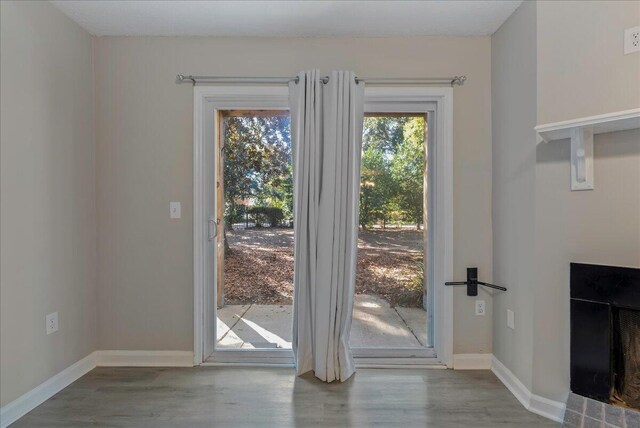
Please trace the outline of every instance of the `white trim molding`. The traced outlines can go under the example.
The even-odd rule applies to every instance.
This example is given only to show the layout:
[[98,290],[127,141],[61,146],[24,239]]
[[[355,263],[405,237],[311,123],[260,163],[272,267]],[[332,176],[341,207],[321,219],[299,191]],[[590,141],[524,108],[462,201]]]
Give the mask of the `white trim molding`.
[[469,354],[453,354],[453,370],[490,370],[492,366],[493,355],[489,353],[473,353]]
[[96,367],[97,356],[97,352],[93,352],[60,372],[18,398],[2,407],[0,410],[0,427],[4,428],[10,425],[66,387]]
[[640,128],[640,108],[621,111],[593,116],[578,118],[559,122],[537,125],[534,129],[546,143],[555,140],[571,138],[572,129],[579,128],[591,128],[594,135],[606,133]]
[[97,356],[96,366],[119,367],[193,367],[193,352],[189,351],[150,351],[128,350],[104,350],[96,352]]
[[539,125],[534,128],[544,142],[566,139],[571,139],[571,190],[594,190],[593,152],[594,135],[613,132],[640,128],[640,108],[594,116],[586,117],[559,122]]
[[491,370],[527,410],[544,417],[562,423],[566,406],[565,403],[552,400],[546,398],[532,393],[526,387],[507,367],[493,355]]

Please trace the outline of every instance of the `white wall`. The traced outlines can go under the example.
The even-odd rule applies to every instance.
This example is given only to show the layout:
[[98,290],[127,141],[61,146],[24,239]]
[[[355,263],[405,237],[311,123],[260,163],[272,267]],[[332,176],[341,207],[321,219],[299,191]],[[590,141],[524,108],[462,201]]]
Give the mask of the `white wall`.
[[[534,245],[536,135],[533,128],[536,124],[536,62],[536,3],[525,1],[492,37],[492,95],[493,159],[493,265],[495,282],[508,288],[508,292],[498,293],[494,296],[493,354],[504,364],[530,389],[532,384],[533,345]],[[508,308],[515,312],[516,329],[512,330],[506,326],[506,312]]]
[[[467,74],[468,82],[454,91],[454,267],[456,278],[465,278],[467,266],[479,266],[482,279],[492,280],[491,187],[491,123],[490,38],[284,38],[268,39],[246,38],[104,37],[95,39],[96,112],[99,302],[99,345],[101,349],[191,350],[193,345],[192,242],[192,88],[188,85],[175,85],[174,80],[177,73],[208,75],[289,76],[302,69],[352,69],[362,76],[439,76]],[[491,352],[491,298],[485,293],[489,315],[482,318],[474,316],[474,302],[460,288],[455,291],[454,353]],[[182,201],[182,220],[170,221],[168,216],[169,201]]]
[[[2,94],[0,108],[1,205],[0,212],[1,245],[0,252],[0,333],[1,406],[6,404],[95,350],[97,344],[96,265],[95,156],[93,137],[93,81],[91,36],[47,2],[15,2],[1,1],[0,6],[0,86]],[[59,312],[59,332],[45,335],[45,315],[55,311]]]

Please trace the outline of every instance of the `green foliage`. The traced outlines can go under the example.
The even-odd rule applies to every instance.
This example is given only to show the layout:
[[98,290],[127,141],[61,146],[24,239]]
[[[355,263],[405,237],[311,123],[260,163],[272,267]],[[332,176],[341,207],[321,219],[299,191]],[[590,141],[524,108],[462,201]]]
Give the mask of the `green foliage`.
[[423,221],[425,154],[425,124],[424,117],[366,117],[364,122],[360,204],[360,226],[365,228],[380,220],[385,225],[389,222],[401,222],[408,221],[420,225]]
[[[224,118],[224,173],[225,219],[227,225],[244,221],[248,207],[257,224],[266,223],[276,225],[293,220],[293,179],[291,158],[290,119],[286,116],[235,116]],[[364,229],[379,221],[385,225],[391,222],[409,222],[419,225],[423,222],[425,155],[425,117],[397,116],[380,117],[366,117],[364,123],[361,172],[360,213],[359,223]]]
[[410,118],[406,117],[366,117],[364,120],[363,135],[363,148],[365,151],[371,147],[380,150],[386,154],[397,152],[397,147],[401,144],[404,138],[403,131],[404,124]]
[[364,229],[378,220],[386,221],[393,208],[393,197],[397,190],[397,185],[394,181],[390,173],[390,161],[385,156],[384,152],[379,148],[374,145],[370,145],[362,154],[361,178],[360,209],[360,224]]
[[284,218],[283,212],[280,208],[260,206],[256,206],[248,209],[248,213],[254,218],[256,225],[262,225],[265,223],[269,223],[270,227],[275,227],[281,224]]
[[425,163],[425,127],[424,118],[415,117],[404,123],[404,138],[402,143],[398,146],[398,150],[391,163],[391,173],[399,188],[398,199],[399,206],[406,216],[406,220],[411,221],[418,225],[422,224],[423,218]]
[[293,199],[292,193],[290,123],[290,118],[286,116],[233,116],[224,118],[224,183],[225,221],[229,225],[242,220],[247,206],[257,204],[278,208],[292,218],[292,208],[286,202]]

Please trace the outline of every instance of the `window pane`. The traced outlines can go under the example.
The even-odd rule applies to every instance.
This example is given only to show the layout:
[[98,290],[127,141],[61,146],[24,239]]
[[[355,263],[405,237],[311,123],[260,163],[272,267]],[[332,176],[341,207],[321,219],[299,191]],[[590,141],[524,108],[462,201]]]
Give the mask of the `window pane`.
[[425,208],[426,158],[426,114],[376,114],[365,117],[363,135],[358,253],[354,316],[351,334],[351,345],[355,347],[381,347],[386,348],[431,346],[427,341],[427,325],[425,275],[426,212]]
[[269,111],[228,111],[221,114],[223,193],[224,221],[223,250],[224,256],[217,261],[223,274],[218,285],[217,349],[291,348],[291,308],[293,292],[293,196],[289,113]]

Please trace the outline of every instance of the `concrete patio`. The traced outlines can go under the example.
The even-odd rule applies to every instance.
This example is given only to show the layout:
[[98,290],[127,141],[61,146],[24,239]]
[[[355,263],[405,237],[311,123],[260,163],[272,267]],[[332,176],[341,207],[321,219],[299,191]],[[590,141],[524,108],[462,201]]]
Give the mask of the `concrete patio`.
[[[356,295],[354,309],[350,344],[354,347],[423,347],[426,342],[426,310],[419,308],[397,307],[393,308],[382,298],[372,295]],[[292,305],[265,305],[251,304],[249,305],[226,305],[218,310],[217,335],[217,349],[291,348],[291,327]]]

